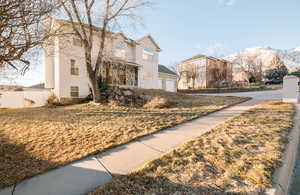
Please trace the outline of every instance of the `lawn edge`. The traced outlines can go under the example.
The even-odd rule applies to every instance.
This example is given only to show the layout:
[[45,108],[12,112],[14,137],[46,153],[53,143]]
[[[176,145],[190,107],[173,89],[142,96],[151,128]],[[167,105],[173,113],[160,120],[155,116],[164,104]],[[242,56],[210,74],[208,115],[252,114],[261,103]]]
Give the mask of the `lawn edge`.
[[294,118],[293,116],[294,122],[293,127],[290,132],[288,136],[289,141],[285,148],[285,150],[283,154],[282,163],[281,167],[277,168],[274,173],[273,176],[273,182],[272,187],[267,189],[266,192],[267,195],[288,195],[290,185],[291,185],[292,178],[294,167],[296,162],[298,145],[299,145],[300,127],[300,121],[296,119],[300,118],[300,104],[294,104]]

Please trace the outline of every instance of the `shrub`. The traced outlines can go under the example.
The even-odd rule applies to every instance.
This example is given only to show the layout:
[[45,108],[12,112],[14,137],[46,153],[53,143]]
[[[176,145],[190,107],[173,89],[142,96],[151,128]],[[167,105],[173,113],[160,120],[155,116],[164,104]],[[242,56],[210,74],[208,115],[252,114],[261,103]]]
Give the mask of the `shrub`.
[[55,95],[51,95],[47,100],[47,106],[53,107],[51,106],[56,106],[58,103],[57,97]]
[[153,98],[144,105],[144,108],[165,108],[170,106],[170,102],[165,98],[158,96],[157,96]]

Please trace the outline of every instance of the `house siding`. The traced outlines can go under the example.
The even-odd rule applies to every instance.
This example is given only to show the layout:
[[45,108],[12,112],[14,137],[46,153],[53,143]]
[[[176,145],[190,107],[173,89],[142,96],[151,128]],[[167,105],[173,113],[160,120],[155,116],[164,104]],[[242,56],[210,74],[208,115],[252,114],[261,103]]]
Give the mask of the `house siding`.
[[172,82],[173,88],[173,90],[170,90],[168,91],[175,92],[177,91],[177,77],[178,76],[174,75],[163,73],[160,72],[159,75],[159,77],[158,81],[163,83],[159,83],[160,88],[166,90],[167,90],[166,86],[167,84],[167,82]]

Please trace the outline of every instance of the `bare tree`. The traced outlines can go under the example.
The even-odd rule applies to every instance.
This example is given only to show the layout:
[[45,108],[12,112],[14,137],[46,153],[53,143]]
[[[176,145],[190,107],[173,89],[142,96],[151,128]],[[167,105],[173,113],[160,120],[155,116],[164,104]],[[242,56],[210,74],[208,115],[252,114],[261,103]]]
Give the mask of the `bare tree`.
[[35,47],[43,44],[43,42],[51,36],[43,27],[43,23],[51,14],[57,8],[57,4],[55,0],[0,0],[0,69],[9,66],[23,73],[29,68],[30,64],[29,60],[24,55],[31,49]]
[[179,63],[175,62],[173,63],[171,63],[170,66],[169,66],[172,71],[176,73],[177,77],[177,89],[178,87],[178,86],[184,75],[184,71],[185,72],[183,68]]
[[187,79],[192,81],[192,88],[195,88],[195,85],[197,80],[200,75],[200,70],[197,64],[190,64],[185,67],[183,73],[185,70],[187,78]]
[[233,62],[234,65],[235,63],[236,68],[238,68],[244,73],[246,81],[249,83],[255,81],[261,81],[262,79],[262,74],[263,76],[262,70],[263,66],[262,61],[258,60],[257,57],[258,56],[244,56],[240,54],[239,54]]
[[221,87],[223,81],[226,81],[226,76],[227,76],[226,72],[221,69],[217,67],[213,67],[215,68],[212,68],[210,72],[211,74],[212,80],[216,82],[214,82],[214,87],[218,88]]
[[[108,41],[111,36],[111,32],[117,28],[120,30],[122,29],[122,24],[130,19],[130,23],[137,23],[138,13],[139,10],[150,5],[149,0],[77,0],[61,0],[60,3],[63,9],[63,10],[71,24],[73,32],[79,38],[83,44],[86,68],[88,73],[89,80],[92,90],[94,102],[99,104],[101,101],[101,96],[100,87],[97,79],[100,74],[101,68],[106,62],[111,60],[110,56],[106,55],[105,51],[108,46]],[[94,44],[95,26],[100,26],[100,32],[96,31],[100,36],[99,42],[95,43]],[[92,60],[92,49],[94,49],[97,48],[97,52],[96,61]]]

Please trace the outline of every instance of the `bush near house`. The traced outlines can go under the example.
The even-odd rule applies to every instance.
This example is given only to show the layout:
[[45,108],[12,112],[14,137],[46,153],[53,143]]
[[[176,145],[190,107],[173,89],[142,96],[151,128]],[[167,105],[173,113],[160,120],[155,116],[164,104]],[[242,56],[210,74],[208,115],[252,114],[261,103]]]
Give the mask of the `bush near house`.
[[195,194],[204,195],[227,194],[263,194],[264,190],[272,185],[272,174],[275,169],[280,166],[283,153],[289,132],[293,125],[293,114],[294,110],[292,105],[279,102],[267,102],[257,106],[253,109],[249,110],[217,127],[209,132],[189,142],[169,153],[145,165],[145,167],[128,175],[116,177],[111,183],[93,191],[88,195],[104,195],[113,194],[117,195],[146,194]]
[[93,154],[105,151],[107,149],[125,143],[142,136],[147,135],[165,128],[170,127],[224,108],[247,100],[250,98],[228,97],[197,96],[165,92],[161,90],[135,90],[139,95],[150,100],[158,95],[170,102],[170,106],[163,108],[154,108],[132,107],[101,105],[97,106],[91,103],[50,108],[46,107],[42,108],[12,109],[0,110],[0,187],[10,186],[24,179]]

